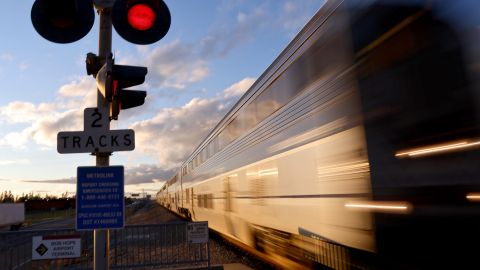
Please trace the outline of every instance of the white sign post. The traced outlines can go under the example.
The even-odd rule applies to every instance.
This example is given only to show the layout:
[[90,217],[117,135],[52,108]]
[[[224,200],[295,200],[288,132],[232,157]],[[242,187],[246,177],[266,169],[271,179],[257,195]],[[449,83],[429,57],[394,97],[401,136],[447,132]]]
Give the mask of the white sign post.
[[34,236],[32,240],[32,260],[51,259],[76,258],[81,256],[81,240],[79,235],[54,235],[52,236]]
[[187,241],[190,243],[194,244],[207,243],[209,239],[208,223],[207,221],[201,222],[191,222],[187,224]]

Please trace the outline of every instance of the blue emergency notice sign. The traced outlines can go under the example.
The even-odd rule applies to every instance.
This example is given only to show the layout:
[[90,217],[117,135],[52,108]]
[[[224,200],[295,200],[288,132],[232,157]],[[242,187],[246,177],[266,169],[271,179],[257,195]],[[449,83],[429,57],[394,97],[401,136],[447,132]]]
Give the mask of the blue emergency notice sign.
[[76,225],[76,230],[112,229],[124,228],[124,170],[123,166],[109,166],[107,167],[77,167],[77,182]]

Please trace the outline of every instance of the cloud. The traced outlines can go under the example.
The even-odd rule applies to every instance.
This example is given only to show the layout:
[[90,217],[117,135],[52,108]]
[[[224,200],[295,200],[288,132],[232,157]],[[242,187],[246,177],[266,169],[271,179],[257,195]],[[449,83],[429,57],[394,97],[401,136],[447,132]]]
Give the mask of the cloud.
[[34,121],[37,117],[37,110],[36,106],[32,103],[28,102],[14,101],[3,107],[0,107],[0,122],[17,123],[22,123]]
[[149,70],[148,82],[154,87],[158,87],[179,89],[183,89],[190,84],[201,80],[208,76],[210,71],[207,64],[207,61],[200,56],[192,44],[181,43],[178,39],[168,44],[151,49],[153,50],[143,49],[141,52]]
[[22,71],[24,71],[28,69],[29,68],[29,64],[28,64],[24,62],[23,62],[19,64],[19,69]]
[[297,7],[294,2],[288,1],[284,3],[283,7],[283,11],[288,14],[288,13],[292,13],[296,11],[297,9]]
[[14,56],[13,54],[9,53],[0,53],[0,60],[9,62],[13,61],[15,57]]
[[280,22],[283,27],[287,32],[290,37],[294,37],[302,28],[309,19],[314,15],[311,11],[317,11],[325,2],[325,0],[305,0],[301,1],[287,1],[283,4],[282,9],[282,13],[279,17]]
[[25,149],[25,144],[26,144],[28,140],[28,136],[27,132],[23,131],[21,132],[12,132],[8,133],[0,138],[0,146],[8,146],[17,149]]
[[[125,185],[131,185],[145,183],[160,183],[165,181],[173,175],[174,171],[172,170],[164,170],[156,165],[150,164],[141,164],[136,166],[127,168],[125,170]],[[32,183],[41,184],[39,183],[54,184],[77,184],[77,177],[70,177],[68,178],[53,179],[33,180],[21,180],[21,182]],[[2,161],[0,161],[0,165],[2,165]]]
[[246,78],[228,87],[214,98],[206,99],[194,98],[184,105],[180,107],[163,109],[159,112],[151,119],[134,123],[130,128],[134,129],[136,133],[136,151],[149,155],[158,159],[160,166],[166,170],[171,170],[177,168],[187,157],[207,134],[219,121],[223,117],[235,100],[249,88],[254,81],[254,78]]
[[92,107],[96,106],[96,90],[95,81],[91,78],[85,76],[77,78],[73,80],[59,89],[57,99],[51,103],[41,103],[37,105],[29,102],[15,101],[11,102],[0,108],[0,124],[27,124],[28,126],[20,131],[11,132],[0,137],[0,145],[15,148],[25,148],[26,143],[32,140],[39,145],[51,147],[56,145],[56,136],[59,131],[64,131],[83,130],[83,109],[87,107]]
[[[21,180],[21,182],[31,183],[35,183],[39,184],[40,183],[59,184],[76,184],[77,182],[77,181],[76,177],[72,177],[68,178],[53,179],[47,180]],[[41,191],[36,191],[39,192],[43,192]],[[48,191],[45,192],[49,193]]]
[[163,168],[170,169],[178,167],[199,142],[215,124],[225,112],[225,110],[218,101],[196,98],[179,108],[170,108],[162,109],[156,116],[151,119],[139,122],[130,127],[136,131],[136,150],[145,154],[156,157]]
[[251,42],[253,38],[263,34],[268,34],[274,31],[285,31],[288,37],[291,38],[300,31],[300,30],[308,20],[313,15],[312,11],[316,11],[324,4],[325,0],[310,0],[294,1],[289,0],[282,3],[278,0],[264,1],[260,4],[256,2],[240,1],[225,1],[220,4],[218,10],[218,16],[220,19],[214,23],[212,28],[208,33],[206,37],[201,40],[200,47],[202,50],[202,55],[209,57],[222,57],[226,55],[234,49],[244,44]]
[[244,94],[247,89],[249,89],[251,85],[255,82],[256,78],[247,77],[225,89],[222,93],[223,97],[226,98],[236,97]]
[[27,159],[12,159],[10,160],[0,160],[0,166],[4,166],[19,165],[26,165],[31,164],[31,161]]
[[62,86],[60,88],[58,91],[58,94],[63,97],[83,97],[87,96],[90,92],[96,92],[92,90],[96,88],[96,84],[94,79],[90,77],[80,77],[75,79],[69,83]]
[[125,184],[128,185],[144,183],[156,183],[163,182],[169,179],[173,175],[174,171],[172,170],[167,170],[163,169],[157,165],[149,164],[143,164],[136,166],[127,168],[125,172]]
[[[208,99],[194,98],[182,106],[162,109],[150,119],[134,123],[130,128],[134,129],[136,134],[136,152],[146,154],[157,159],[160,165],[139,165],[126,170],[125,178],[127,184],[162,182],[171,177],[175,170],[224,115],[231,106],[253,83],[256,79],[248,77],[237,82],[226,88],[213,98]],[[0,138],[0,145],[6,145],[16,148],[25,148],[26,143],[32,140],[40,146],[52,147],[56,146],[56,136],[59,131],[83,130],[83,109],[92,97],[91,84],[86,79],[80,78],[62,86],[58,92],[58,99],[62,104],[58,102],[38,105],[26,102],[12,102],[0,108],[0,118],[3,122],[16,123],[26,123],[30,125],[19,132],[9,133]],[[71,177],[70,178],[38,181],[48,183],[74,183]],[[9,164],[6,160],[4,165]]]
[[266,5],[254,6],[250,11],[238,11],[234,9],[223,9],[222,12],[230,13],[228,17],[236,18],[236,21],[230,23],[226,22],[217,23],[208,34],[200,43],[202,54],[209,57],[223,57],[236,47],[252,40],[254,36],[254,32],[262,30],[268,21],[266,9],[268,9]]
[[204,79],[211,74],[210,64],[213,60],[224,57],[235,48],[252,40],[255,36],[254,32],[258,31],[265,30],[268,23],[267,15],[268,5],[254,5],[249,9],[240,11],[236,8],[222,9],[232,16],[225,16],[224,11],[218,11],[220,17],[219,21],[213,24],[206,37],[197,42],[187,42],[177,39],[169,43],[152,48],[147,46],[137,46],[137,52],[140,57],[119,53],[116,60],[120,64],[125,64],[142,63],[147,65],[149,72],[147,78],[147,83],[149,87],[158,88],[163,88],[179,90],[185,90],[191,85]]

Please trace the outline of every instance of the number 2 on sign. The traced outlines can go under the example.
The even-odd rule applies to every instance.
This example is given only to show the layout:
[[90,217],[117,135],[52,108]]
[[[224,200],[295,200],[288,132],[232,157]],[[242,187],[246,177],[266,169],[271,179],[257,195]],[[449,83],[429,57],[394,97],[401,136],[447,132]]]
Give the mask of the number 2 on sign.
[[107,108],[85,108],[84,113],[84,129],[87,133],[90,130],[101,130],[108,129],[109,125],[108,113]]
[[96,110],[91,114],[93,115],[91,115],[94,119],[91,125],[92,128],[98,128],[102,127],[102,125],[100,121],[102,118],[102,114],[97,110]]

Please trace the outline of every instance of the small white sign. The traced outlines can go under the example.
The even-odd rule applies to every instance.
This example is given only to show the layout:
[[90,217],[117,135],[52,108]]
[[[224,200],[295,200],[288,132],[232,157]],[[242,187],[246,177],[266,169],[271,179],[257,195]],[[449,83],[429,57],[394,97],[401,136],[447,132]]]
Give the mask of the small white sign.
[[201,243],[207,243],[209,239],[208,224],[207,220],[204,222],[191,222],[187,224],[187,241],[190,243],[196,244]]
[[52,236],[34,236],[32,240],[32,260],[51,259],[76,258],[81,256],[81,240],[79,235],[54,235]]

